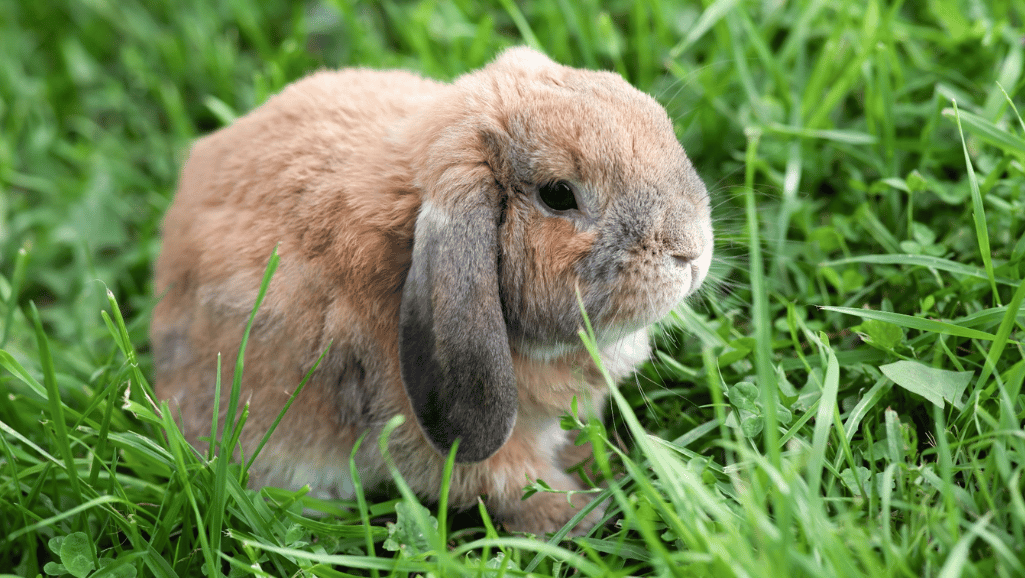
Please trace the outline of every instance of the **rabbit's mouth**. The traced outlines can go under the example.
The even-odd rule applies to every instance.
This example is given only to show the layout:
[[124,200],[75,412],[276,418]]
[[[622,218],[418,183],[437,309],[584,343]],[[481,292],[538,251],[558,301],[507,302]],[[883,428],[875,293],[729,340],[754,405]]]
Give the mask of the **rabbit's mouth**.
[[621,334],[644,327],[660,320],[686,298],[696,293],[708,275],[713,253],[713,234],[710,226],[703,226],[697,234],[699,240],[679,244],[670,250],[664,247],[639,249],[633,252],[610,285],[608,295],[597,325],[609,328],[618,328],[616,332]]
[[686,292],[685,297],[692,295],[698,290],[707,277],[712,261],[714,246],[714,240],[711,226],[707,226],[703,232],[703,247],[696,257],[687,259],[677,264],[688,269],[690,281]]

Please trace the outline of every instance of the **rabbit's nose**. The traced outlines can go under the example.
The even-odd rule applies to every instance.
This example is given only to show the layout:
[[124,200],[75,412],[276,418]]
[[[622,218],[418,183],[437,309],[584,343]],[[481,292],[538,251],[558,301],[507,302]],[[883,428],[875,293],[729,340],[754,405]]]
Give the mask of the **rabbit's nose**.
[[701,256],[702,251],[696,248],[687,250],[675,252],[671,255],[677,266],[688,267]]
[[678,230],[674,231],[663,240],[666,252],[677,266],[689,267],[699,260],[705,252],[709,244],[706,232],[699,226],[695,226],[688,223],[679,227]]

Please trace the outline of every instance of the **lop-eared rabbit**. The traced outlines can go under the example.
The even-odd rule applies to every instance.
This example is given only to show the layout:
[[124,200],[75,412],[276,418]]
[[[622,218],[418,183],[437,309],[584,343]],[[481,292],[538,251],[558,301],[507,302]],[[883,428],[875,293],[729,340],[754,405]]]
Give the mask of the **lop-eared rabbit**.
[[[210,434],[217,355],[223,353],[223,383],[229,384],[237,350],[269,256],[277,245],[281,260],[256,319],[245,357],[242,398],[251,411],[241,439],[243,453],[250,454],[322,351],[326,355],[250,470],[250,485],[296,488],[308,484],[319,497],[351,497],[349,458],[358,437],[368,434],[354,458],[363,485],[370,488],[391,479],[376,442],[385,424],[396,414],[407,419],[390,437],[389,451],[408,485],[427,500],[437,500],[446,455],[459,439],[448,503],[456,508],[470,507],[480,497],[509,530],[538,533],[559,530],[591,499],[585,494],[540,493],[521,499],[528,480],[542,479],[557,490],[582,490],[581,480],[565,471],[591,449],[575,445],[558,423],[577,397],[580,415],[600,413],[608,393],[604,380],[577,335],[582,323],[578,293],[597,335],[603,365],[615,380],[625,378],[649,355],[648,328],[699,287],[709,270],[713,241],[708,192],[677,140],[664,108],[615,74],[565,67],[530,49],[515,47],[481,69],[443,84],[406,72],[351,69],[318,72],[291,85],[236,122],[195,143],[163,225],[163,247],[156,266],[157,304],[151,329],[157,388],[192,441]],[[602,517],[599,507],[572,531],[585,533]]]

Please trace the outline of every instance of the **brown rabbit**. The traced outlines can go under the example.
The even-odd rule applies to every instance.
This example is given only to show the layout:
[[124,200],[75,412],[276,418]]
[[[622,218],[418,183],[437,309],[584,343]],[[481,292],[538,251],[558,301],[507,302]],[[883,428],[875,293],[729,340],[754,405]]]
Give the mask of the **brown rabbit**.
[[[357,69],[320,72],[295,83],[243,118],[194,144],[163,227],[163,249],[156,266],[157,305],[151,330],[158,394],[167,400],[192,441],[210,432],[217,353],[224,354],[224,383],[230,383],[231,367],[269,255],[278,244],[281,262],[257,317],[246,354],[242,396],[251,411],[240,443],[250,453],[323,350],[329,351],[251,469],[252,486],[312,487],[319,496],[352,496],[348,460],[356,438],[370,432],[355,458],[361,480],[368,488],[390,478],[375,441],[384,424],[398,413],[407,418],[390,439],[389,450],[408,484],[426,499],[437,499],[445,458],[456,439],[460,440],[450,493],[453,507],[469,507],[483,494],[490,510],[512,530],[540,533],[560,529],[590,498],[547,493],[521,499],[527,481],[541,478],[556,490],[581,490],[580,481],[564,471],[582,456],[558,422],[577,396],[581,414],[601,413],[607,387],[576,334],[582,322],[576,297],[578,289],[597,333],[604,366],[616,380],[629,375],[649,354],[647,328],[700,286],[707,272],[713,247],[708,192],[677,141],[664,108],[614,74],[566,68],[527,48],[515,48],[480,70],[444,85],[406,72]],[[588,531],[601,517],[600,507],[573,531]]]

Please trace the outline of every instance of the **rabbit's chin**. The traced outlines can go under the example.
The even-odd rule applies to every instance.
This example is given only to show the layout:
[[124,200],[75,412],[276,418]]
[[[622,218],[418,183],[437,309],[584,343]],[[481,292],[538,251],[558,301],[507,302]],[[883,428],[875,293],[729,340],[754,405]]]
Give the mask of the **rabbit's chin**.
[[[631,327],[625,326],[604,329],[600,328],[596,335],[599,353],[604,363],[614,362],[615,367],[607,367],[612,374],[628,374],[635,365],[646,359],[649,353],[648,324],[638,324]],[[546,341],[539,341],[527,339],[518,339],[511,344],[518,355],[540,362],[548,363],[563,359],[590,355],[581,340],[567,342],[558,340]],[[621,372],[619,365],[630,367]]]

